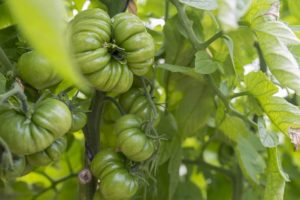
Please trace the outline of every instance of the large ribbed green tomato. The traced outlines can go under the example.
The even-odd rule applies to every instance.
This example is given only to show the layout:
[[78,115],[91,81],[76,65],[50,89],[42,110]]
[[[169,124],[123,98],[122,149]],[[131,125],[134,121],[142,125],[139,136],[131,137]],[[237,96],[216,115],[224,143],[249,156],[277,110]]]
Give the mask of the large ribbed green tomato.
[[17,72],[21,79],[32,86],[37,89],[44,89],[57,84],[61,81],[61,78],[58,76],[53,67],[46,58],[35,51],[32,51],[22,54],[18,61],[17,66]]
[[138,188],[138,182],[137,178],[128,172],[125,168],[124,162],[121,154],[117,153],[110,149],[106,149],[99,152],[94,158],[91,164],[91,168],[92,174],[96,177],[100,179],[100,189],[98,193],[94,199],[96,200],[97,196],[102,197],[106,200],[126,200],[131,198],[137,192]]
[[26,159],[29,164],[33,166],[42,166],[47,165],[53,162],[53,161],[57,161],[65,150],[67,146],[67,140],[63,137],[61,137],[56,140],[48,147],[45,150],[32,154],[26,156]]
[[118,14],[111,20],[107,13],[100,9],[90,9],[79,13],[70,23],[71,39],[76,59],[82,72],[95,88],[104,91],[110,91],[118,93],[122,93],[126,91],[131,87],[133,80],[133,74],[140,75],[144,75],[152,65],[154,57],[154,43],[152,38],[147,32],[141,20],[137,17],[128,13]]
[[153,154],[154,150],[154,145],[152,140],[146,136],[144,132],[141,129],[142,124],[143,122],[141,118],[136,115],[130,114],[126,115],[125,115],[118,119],[115,125],[115,131],[117,135],[117,142],[119,147],[126,157],[129,159],[137,162],[147,160]]
[[70,131],[71,132],[75,132],[80,130],[84,127],[87,122],[87,117],[86,113],[79,111],[74,110],[73,112],[72,110],[72,125]]
[[47,98],[35,104],[32,109],[32,113],[30,117],[26,117],[24,113],[11,109],[0,107],[0,137],[2,137],[8,145],[11,151],[12,152],[18,155],[26,155],[31,154],[42,151],[49,146],[58,138],[62,136],[69,131],[72,121],[71,113],[69,109],[66,104],[56,99],[51,98]]

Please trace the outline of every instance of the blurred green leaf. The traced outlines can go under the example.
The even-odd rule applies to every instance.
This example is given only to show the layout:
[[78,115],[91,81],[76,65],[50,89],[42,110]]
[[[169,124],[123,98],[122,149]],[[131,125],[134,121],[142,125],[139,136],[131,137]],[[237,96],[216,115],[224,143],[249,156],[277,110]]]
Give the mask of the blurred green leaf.
[[112,17],[121,12],[124,12],[125,11],[127,7],[127,2],[128,4],[129,0],[98,0],[100,1],[106,5],[107,6],[109,15]]
[[284,196],[285,182],[288,181],[288,178],[284,172],[282,171],[280,161],[278,155],[277,148],[272,148],[268,149],[268,163],[266,172],[267,176],[266,186],[264,196],[264,200],[283,200]]
[[237,8],[237,4],[238,0],[223,0],[221,1],[219,0],[218,19],[220,20],[223,31],[228,32],[234,30],[238,28],[238,23]]
[[210,74],[214,72],[219,68],[220,68],[220,63],[216,61],[213,61],[210,57],[207,52],[203,50],[204,51],[198,51],[195,55],[196,59],[195,60],[195,70],[197,73],[204,74]]
[[232,198],[232,192],[233,190],[232,185],[229,179],[223,175],[221,174],[214,174],[210,184],[208,184],[207,193],[207,199],[210,200],[231,200]]
[[198,187],[192,182],[188,180],[184,181],[180,181],[180,183],[179,183],[176,191],[174,196],[172,200],[202,200],[203,198],[201,193]]
[[60,191],[56,197],[56,200],[79,200],[79,196],[80,198],[78,187],[79,189],[79,183],[75,176],[74,178],[68,180],[64,182],[63,183],[61,188]]
[[46,1],[29,0],[27,1],[9,0],[7,3],[10,9],[12,16],[23,33],[35,49],[49,59],[58,73],[64,78],[72,83],[74,83],[81,88],[86,88],[86,82],[80,74],[72,59],[67,36],[66,31],[65,12],[63,8],[63,2],[58,0]]
[[175,112],[175,117],[177,121],[180,132],[183,137],[187,137],[195,135],[199,130],[205,126],[209,117],[214,109],[213,98],[213,94],[211,89],[209,85],[205,83],[185,76],[181,80],[177,82],[178,86],[177,87],[182,93],[182,98]]
[[5,3],[1,3],[3,4],[0,4],[0,15],[1,13],[0,22],[0,30],[8,27],[14,24],[9,11],[6,4]]
[[239,118],[234,116],[226,115],[226,117],[223,121],[219,127],[219,128],[227,137],[233,141],[237,142],[239,137],[248,135],[249,131],[246,126],[244,122]]
[[237,152],[239,160],[240,166],[243,172],[248,178],[254,182],[254,183],[259,184],[259,178],[262,174],[263,173],[266,166],[265,162],[255,147],[248,138],[243,137],[239,137],[237,143]]
[[208,10],[214,10],[218,7],[217,0],[180,0],[180,2],[192,7],[199,9]]

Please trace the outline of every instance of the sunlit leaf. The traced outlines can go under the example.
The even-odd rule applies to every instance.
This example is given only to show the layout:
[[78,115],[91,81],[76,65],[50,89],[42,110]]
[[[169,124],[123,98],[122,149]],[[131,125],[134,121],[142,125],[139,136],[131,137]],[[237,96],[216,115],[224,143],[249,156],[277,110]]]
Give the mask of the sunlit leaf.
[[59,74],[64,78],[72,83],[76,83],[79,87],[84,87],[86,83],[75,66],[72,60],[67,37],[66,30],[65,11],[63,8],[63,2],[58,0],[46,1],[30,0],[26,1],[10,0],[7,3],[11,11],[12,16],[23,33],[34,48],[46,57],[47,57]]
[[157,65],[157,67],[173,72],[181,73],[188,76],[195,78],[199,80],[203,80],[203,77],[197,73],[195,72],[194,68],[185,67],[176,65],[166,64],[161,64]]
[[234,30],[238,28],[238,23],[237,8],[237,4],[238,0],[221,0],[223,1],[219,1],[218,18],[220,20],[222,28],[225,32],[230,32],[228,31]]
[[281,41],[285,44],[289,45],[293,45],[300,44],[300,40],[299,39],[295,34],[287,25],[282,22],[278,21],[264,21],[266,22],[256,24],[251,27],[255,30],[253,31],[264,33],[268,35],[273,36],[280,40]]
[[257,98],[262,108],[266,114],[270,119],[274,125],[278,127],[282,132],[288,135],[289,128],[300,128],[300,109],[296,106],[288,102],[283,98],[272,96],[276,91],[277,89],[275,91],[276,86],[271,84],[273,83],[261,72],[252,72],[245,77],[245,81],[248,91],[252,94]]

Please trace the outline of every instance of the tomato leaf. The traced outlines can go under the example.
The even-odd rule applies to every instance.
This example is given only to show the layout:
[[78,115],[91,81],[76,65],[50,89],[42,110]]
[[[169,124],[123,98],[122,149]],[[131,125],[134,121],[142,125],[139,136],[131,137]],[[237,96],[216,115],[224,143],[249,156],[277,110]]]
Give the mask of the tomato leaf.
[[197,73],[204,74],[210,74],[214,72],[219,68],[221,67],[221,64],[219,62],[215,61],[212,60],[206,51],[198,51],[195,55],[196,59],[195,60],[195,70]]
[[228,31],[234,30],[238,28],[238,22],[237,24],[238,19],[237,12],[237,0],[222,0],[224,1],[220,1],[218,12],[218,19],[220,20],[222,28],[225,32],[230,32]]
[[268,131],[264,121],[263,118],[260,117],[258,120],[258,132],[260,140],[263,146],[268,147],[268,148],[275,147],[279,144],[279,140],[278,135],[274,134],[275,133]]
[[248,138],[243,137],[239,137],[237,143],[237,151],[240,165],[243,172],[246,176],[248,178],[252,181],[257,184],[259,183],[259,176],[263,173],[266,166],[266,165],[262,157],[259,153],[255,147]]
[[50,61],[57,72],[64,78],[72,83],[74,83],[81,88],[85,88],[86,83],[76,67],[72,60],[71,53],[68,42],[66,31],[66,24],[64,19],[65,11],[63,8],[63,2],[58,0],[46,1],[41,1],[31,0],[25,1],[11,0],[6,2],[10,9],[12,16],[21,30],[32,46]]
[[242,136],[246,136],[249,132],[244,122],[239,118],[234,116],[226,115],[226,117],[221,124],[219,128],[227,137],[233,141],[237,142],[239,137]]
[[254,31],[264,33],[268,35],[276,37],[278,39],[285,44],[289,45],[293,45],[300,44],[300,41],[293,31],[285,24],[283,22],[277,21],[264,21],[266,22],[254,24],[252,27]]
[[194,68],[192,68],[181,66],[169,64],[160,64],[158,65],[157,66],[157,67],[173,72],[177,72],[194,78],[199,80],[203,80],[203,77],[197,73],[195,72]]
[[209,117],[213,109],[214,111],[213,96],[210,86],[203,82],[202,83],[194,79],[190,79],[189,77],[185,77],[176,83],[178,83],[178,88],[182,93],[182,98],[175,112],[175,115],[178,125],[180,131],[184,137],[192,136],[196,134],[199,130],[205,126]]
[[277,90],[276,86],[261,72],[252,72],[245,77],[245,82],[247,89],[259,102],[262,108],[266,114],[270,119],[274,125],[278,127],[281,131],[287,135],[289,128],[300,128],[300,109],[296,106],[288,102],[284,99],[276,96],[272,96]]
[[214,10],[218,7],[217,0],[180,0],[180,2],[192,7],[199,9],[206,10]]
[[0,11],[1,15],[0,20],[0,30],[8,27],[12,25],[13,25],[13,21],[10,14],[6,4],[2,3],[1,5],[0,3]]
[[283,200],[284,198],[285,181],[290,181],[286,174],[282,171],[280,161],[278,155],[277,148],[269,148],[268,151],[268,157],[266,173],[267,177],[266,186],[264,193],[264,200]]

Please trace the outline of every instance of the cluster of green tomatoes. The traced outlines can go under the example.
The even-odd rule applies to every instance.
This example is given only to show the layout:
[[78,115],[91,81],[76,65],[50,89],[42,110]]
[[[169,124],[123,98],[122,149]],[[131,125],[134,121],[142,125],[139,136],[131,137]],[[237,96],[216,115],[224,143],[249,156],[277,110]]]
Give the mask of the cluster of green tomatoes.
[[[94,89],[111,94],[123,112],[121,117],[115,120],[114,128],[111,132],[116,135],[116,149],[103,149],[97,154],[93,156],[90,169],[93,175],[99,179],[99,186],[94,199],[117,200],[130,199],[138,191],[140,179],[135,174],[140,164],[152,158],[159,146],[151,134],[159,120],[159,108],[153,99],[153,94],[147,90],[146,84],[133,84],[136,79],[147,74],[152,68],[154,60],[154,42],[150,34],[148,34],[142,21],[135,15],[128,13],[120,13],[112,18],[104,11],[100,9],[89,9],[78,14],[70,21],[68,30],[75,61],[80,71]],[[31,102],[30,98],[25,98],[20,95],[15,98],[10,98],[0,105],[0,134],[1,144],[0,177],[9,179],[24,175],[37,166],[45,166],[59,159],[61,154],[66,150],[68,141],[66,137],[69,133],[81,130],[87,124],[87,116],[92,96],[86,95],[82,98],[78,97],[79,92],[68,93],[64,91],[58,94],[49,93],[45,94],[46,89],[52,91],[54,87],[59,87],[63,81],[54,70],[50,63],[33,49],[21,55],[16,66],[17,75],[25,86],[24,96],[29,97],[28,87],[38,93],[38,97]]]

